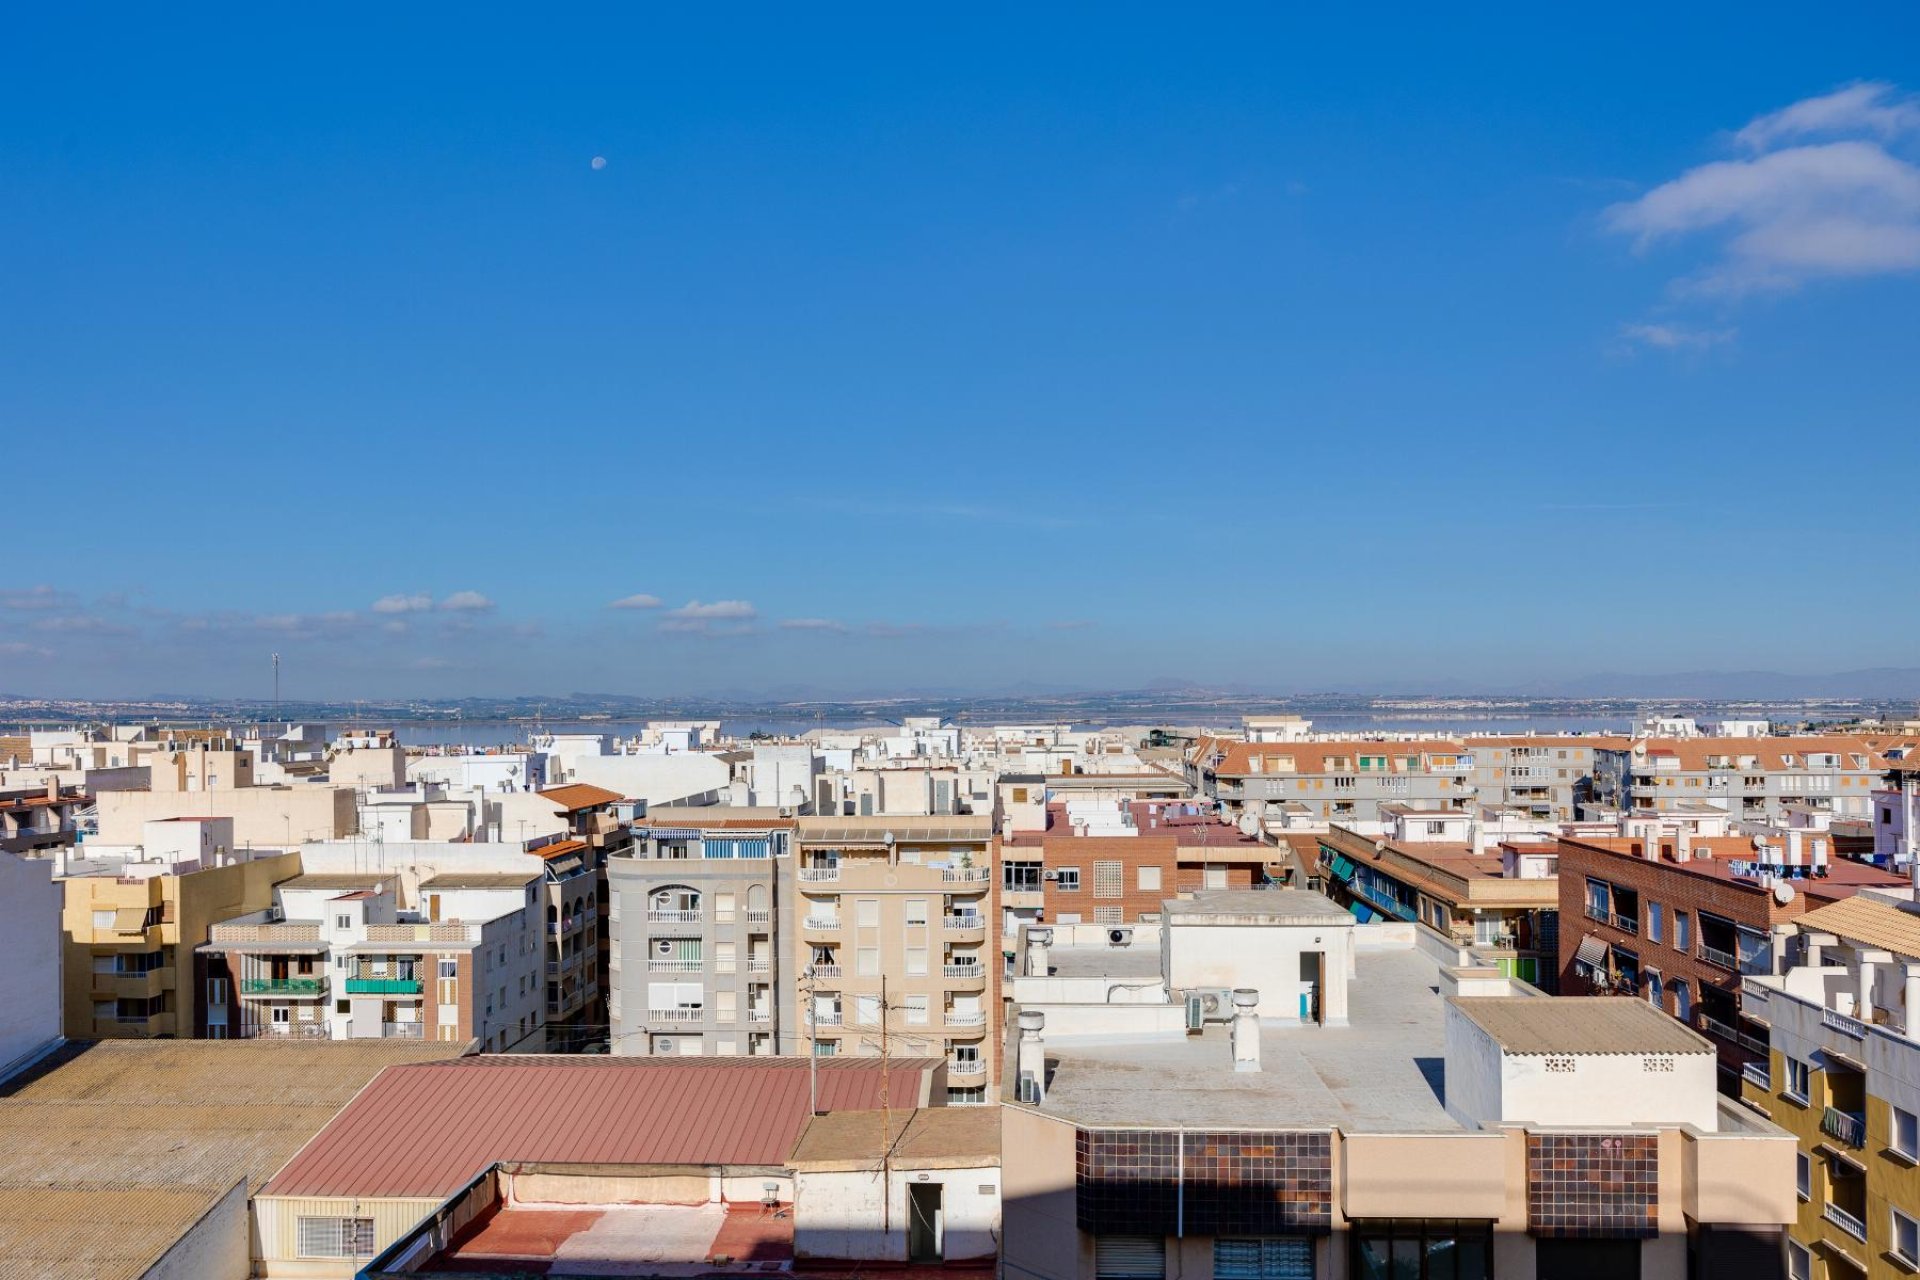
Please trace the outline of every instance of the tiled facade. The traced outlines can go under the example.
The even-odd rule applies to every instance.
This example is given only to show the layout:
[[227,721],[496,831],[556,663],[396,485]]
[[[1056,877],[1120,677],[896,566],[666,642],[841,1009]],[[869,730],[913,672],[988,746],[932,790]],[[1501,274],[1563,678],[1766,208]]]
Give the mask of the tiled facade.
[[1650,1238],[1658,1234],[1658,1136],[1653,1134],[1528,1133],[1527,1140],[1528,1215],[1530,1235],[1547,1238]]
[[1076,1136],[1077,1211],[1080,1230],[1095,1233],[1154,1233],[1234,1237],[1327,1232],[1332,1227],[1332,1141],[1330,1132],[1231,1132],[1080,1129]]

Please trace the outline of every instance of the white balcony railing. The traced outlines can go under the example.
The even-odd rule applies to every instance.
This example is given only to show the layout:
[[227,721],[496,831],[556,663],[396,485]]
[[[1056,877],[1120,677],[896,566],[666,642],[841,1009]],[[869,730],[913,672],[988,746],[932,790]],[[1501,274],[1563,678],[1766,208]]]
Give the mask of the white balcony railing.
[[951,979],[968,979],[984,977],[984,966],[978,963],[970,964],[947,964],[942,967],[943,977]]
[[804,918],[803,924],[806,929],[826,931],[837,931],[840,927],[840,921],[838,917],[826,916],[810,916]]
[[749,910],[744,913],[748,925],[765,925],[771,923],[772,913],[766,910]]
[[803,883],[828,883],[837,882],[840,878],[840,870],[838,866],[830,867],[813,867],[801,868],[798,873],[799,881]]
[[1866,1228],[1862,1220],[1835,1204],[1827,1203],[1823,1208],[1823,1217],[1846,1233],[1863,1244],[1867,1238]]
[[700,1008],[671,1008],[669,1009],[650,1009],[647,1014],[648,1020],[662,1022],[698,1022],[704,1017],[704,1010]]
[[945,1024],[950,1027],[967,1027],[984,1026],[986,1021],[986,1014],[982,1012],[967,1012],[949,1011],[945,1016]]
[[1745,1081],[1754,1085],[1764,1091],[1771,1092],[1770,1064],[1759,1062],[1750,1062],[1743,1065],[1743,1077]]
[[978,914],[962,914],[943,917],[943,929],[950,932],[965,932],[985,929],[985,917]]
[[697,959],[650,959],[648,963],[649,972],[658,972],[687,973],[700,972],[704,967],[704,961]]
[[646,919],[651,923],[698,923],[701,919],[701,913],[696,910],[648,910]]
[[809,1022],[817,1026],[842,1026],[843,1016],[839,1010],[829,1012],[816,1010],[809,1013]]
[[1867,1027],[1864,1022],[1832,1008],[1822,1008],[1822,1023],[1825,1027],[1836,1030],[1855,1038],[1864,1039],[1867,1034]]
[[836,964],[817,964],[812,967],[812,976],[818,979],[840,979],[843,975],[843,966]]
[[990,878],[990,870],[982,867],[972,869],[950,869],[943,871],[943,882],[950,883],[986,883]]
[[753,973],[766,973],[771,972],[772,964],[771,959],[750,959],[748,963],[748,972]]
[[979,1059],[954,1059],[949,1061],[948,1068],[950,1076],[969,1077],[980,1076],[986,1074],[986,1063]]

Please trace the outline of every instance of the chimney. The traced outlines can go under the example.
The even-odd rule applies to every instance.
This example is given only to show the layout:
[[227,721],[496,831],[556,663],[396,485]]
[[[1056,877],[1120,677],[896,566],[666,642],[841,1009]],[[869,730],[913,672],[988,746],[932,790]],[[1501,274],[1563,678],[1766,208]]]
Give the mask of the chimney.
[[1259,993],[1256,989],[1236,988],[1231,993],[1233,1012],[1231,1027],[1231,1048],[1235,1072],[1257,1072],[1261,1070],[1260,1061],[1259,1019],[1255,1011],[1259,1001]]
[[1041,1036],[1045,1020],[1045,1014],[1036,1010],[1025,1010],[1016,1015],[1019,1034],[1017,1050],[1017,1076],[1016,1095],[1018,1100],[1036,1106],[1044,1102],[1046,1082],[1044,1043]]
[[1690,861],[1692,854],[1692,841],[1693,833],[1691,828],[1683,827],[1677,832],[1674,859],[1678,863],[1684,863]]
[[53,774],[48,777],[46,794],[49,802],[57,803],[60,798],[60,782],[57,774]]
[[1053,928],[1045,926],[1029,925],[1026,930],[1027,948],[1026,976],[1045,977],[1050,976],[1050,965],[1049,948],[1053,938]]

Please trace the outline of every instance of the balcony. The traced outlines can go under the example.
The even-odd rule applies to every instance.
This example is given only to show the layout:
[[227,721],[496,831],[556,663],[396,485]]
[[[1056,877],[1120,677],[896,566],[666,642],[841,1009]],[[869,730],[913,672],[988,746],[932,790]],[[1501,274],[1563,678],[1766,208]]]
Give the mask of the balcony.
[[841,920],[836,916],[809,916],[803,919],[803,928],[810,931],[825,932],[838,932],[841,927]]
[[323,976],[279,978],[247,977],[240,981],[240,991],[243,996],[318,998],[326,994],[330,979]]
[[813,867],[801,868],[798,873],[798,878],[801,883],[833,883],[840,880],[840,870],[837,865],[829,867]]
[[1865,1243],[1867,1238],[1866,1228],[1862,1220],[1833,1203],[1828,1203],[1823,1206],[1822,1217],[1859,1242]]
[[648,964],[648,971],[659,973],[694,973],[703,971],[704,963],[701,959],[649,959]]
[[1769,1064],[1764,1062],[1748,1062],[1743,1067],[1742,1073],[1744,1081],[1755,1086],[1764,1092],[1771,1093],[1771,1077]]
[[175,1034],[175,1015],[170,1010],[143,1016],[135,1015],[96,1017],[93,1021],[95,1038],[149,1037]]
[[809,1012],[808,1019],[810,1025],[840,1027],[843,1023],[843,1016],[840,1010],[826,1011],[816,1011]]
[[1823,1133],[1841,1143],[1857,1149],[1864,1148],[1866,1134],[1864,1113],[1844,1111],[1828,1106],[1823,1112],[1820,1126]]
[[772,967],[772,960],[765,958],[753,958],[748,961],[748,973],[771,973]]
[[1629,934],[1637,936],[1639,922],[1637,917],[1625,916],[1598,908],[1590,904],[1586,908],[1587,918],[1598,923],[1605,924]]
[[423,990],[423,980],[418,977],[350,977],[345,980],[345,990],[350,995],[420,995]]
[[735,959],[716,959],[712,964],[712,971],[718,975],[731,975],[737,973],[738,963]]
[[767,926],[771,924],[772,914],[769,910],[749,910],[744,913],[746,922],[750,926]]
[[984,965],[977,963],[968,963],[966,964],[947,964],[942,966],[942,976],[947,979],[984,981],[985,973]]
[[706,1016],[702,1008],[672,1008],[670,1009],[650,1009],[647,1013],[647,1020],[657,1022],[687,1023],[700,1021]]
[[329,1039],[331,1035],[330,1026],[325,1022],[294,1022],[280,1023],[269,1022],[230,1028],[230,1033],[236,1038],[263,1039]]
[[988,868],[974,868],[970,869],[949,869],[942,872],[943,883],[970,884],[985,884],[989,882],[991,873]]
[[652,923],[698,923],[703,918],[698,910],[650,910],[646,914],[647,922]]
[[817,964],[812,967],[812,976],[818,979],[840,979],[843,975],[843,966],[836,964]]
[[144,999],[159,995],[175,984],[175,970],[171,967],[159,967],[140,973],[97,973],[92,976],[92,994],[97,997]]
[[985,916],[977,914],[946,915],[942,921],[943,932],[950,934],[979,934],[983,936],[986,925]]
[[414,1022],[382,1022],[382,1036],[386,1038],[407,1039],[424,1039],[424,1023],[416,1021]]
[[1864,1039],[1867,1034],[1867,1027],[1864,1022],[1831,1008],[1823,1008],[1821,1017],[1823,1026],[1840,1032],[1856,1039]]
[[1737,972],[1739,966],[1736,955],[1732,952],[1713,947],[1703,942],[1699,944],[1697,953],[1699,958],[1718,967]]
[[[590,918],[589,913],[583,912],[576,915],[566,916],[556,920],[549,921],[547,927],[549,934],[556,936],[573,931],[582,927]],[[655,913],[649,912],[649,919]]]
[[980,1059],[950,1059],[948,1063],[948,1076],[967,1078],[983,1076],[986,1074],[986,1063]]
[[771,1010],[764,1008],[749,1008],[747,1012],[747,1020],[751,1023],[758,1023],[763,1024],[768,1023],[773,1019]]
[[945,1014],[944,1021],[946,1026],[952,1028],[983,1027],[986,1022],[986,1014],[982,1012],[967,1012],[949,1011]]

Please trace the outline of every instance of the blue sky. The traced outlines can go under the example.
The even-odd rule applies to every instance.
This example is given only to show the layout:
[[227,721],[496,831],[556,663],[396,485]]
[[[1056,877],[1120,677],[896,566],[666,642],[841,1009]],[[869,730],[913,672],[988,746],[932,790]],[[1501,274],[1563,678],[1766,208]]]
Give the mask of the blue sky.
[[0,57],[0,419],[14,462],[0,621],[0,692],[264,694],[275,649],[294,695],[1135,685],[1167,677],[1278,688],[1549,679],[1592,672],[1911,665],[1920,601],[1905,548],[1920,447],[1920,19],[1909,5],[1864,6],[1843,23],[1751,5],[1507,11],[1088,8],[1079,12],[738,9],[707,15],[447,10],[20,12]]

